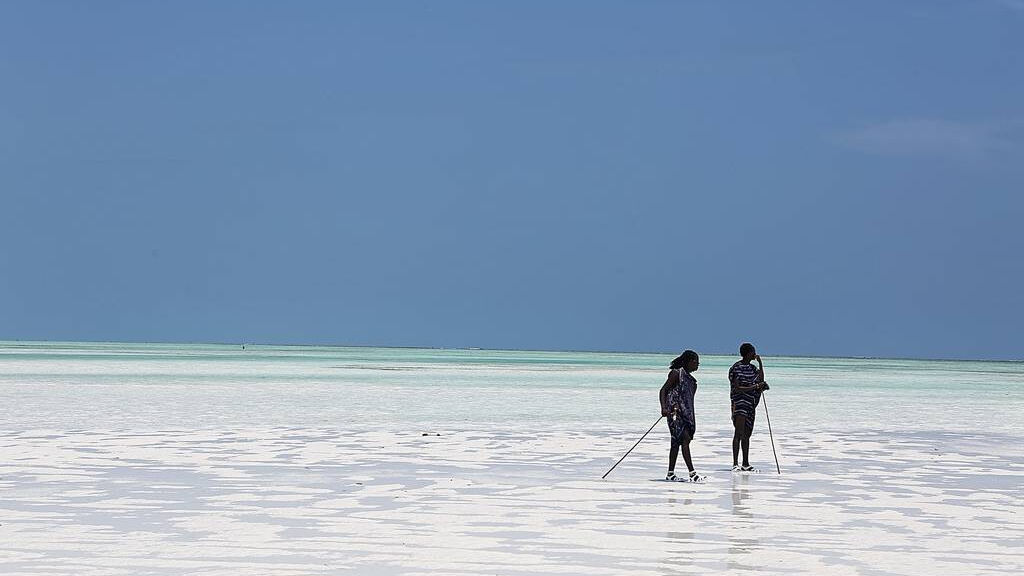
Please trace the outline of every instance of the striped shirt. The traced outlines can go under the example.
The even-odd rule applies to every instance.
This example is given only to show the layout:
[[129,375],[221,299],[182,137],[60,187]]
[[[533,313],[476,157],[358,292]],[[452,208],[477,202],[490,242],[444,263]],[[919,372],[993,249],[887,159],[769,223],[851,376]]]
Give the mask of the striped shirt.
[[734,411],[749,412],[751,415],[759,402],[761,394],[760,390],[735,390],[736,385],[745,387],[753,385],[757,381],[758,373],[758,369],[750,363],[745,364],[741,362],[737,362],[729,369],[729,380],[732,385],[730,395]]

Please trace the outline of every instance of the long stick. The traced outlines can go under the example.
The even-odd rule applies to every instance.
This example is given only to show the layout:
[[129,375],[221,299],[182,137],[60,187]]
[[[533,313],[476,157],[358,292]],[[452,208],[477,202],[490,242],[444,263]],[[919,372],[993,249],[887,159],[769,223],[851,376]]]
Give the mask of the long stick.
[[659,423],[664,416],[660,416],[659,418],[651,427],[622,457],[601,477],[603,479],[620,463],[628,456],[631,451],[636,448],[639,444],[654,428]]
[[762,402],[764,403],[766,419],[767,419],[773,453],[776,462],[778,475],[781,475],[781,471],[778,460],[776,452],[772,433],[771,429],[770,418],[768,412],[766,401],[764,395],[762,395]]

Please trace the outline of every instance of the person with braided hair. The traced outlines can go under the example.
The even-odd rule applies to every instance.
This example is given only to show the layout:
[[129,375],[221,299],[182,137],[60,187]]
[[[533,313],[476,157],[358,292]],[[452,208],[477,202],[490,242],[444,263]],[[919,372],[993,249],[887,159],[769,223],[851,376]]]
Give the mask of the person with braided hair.
[[[668,418],[668,424],[671,436],[668,469],[666,480],[677,481],[702,482],[707,478],[696,473],[693,465],[689,446],[695,434],[695,422],[694,399],[697,388],[697,381],[692,375],[699,367],[699,355],[692,350],[685,350],[682,354],[672,361],[667,379],[660,391],[661,413]],[[680,448],[689,473],[686,478],[676,476],[674,469]]]

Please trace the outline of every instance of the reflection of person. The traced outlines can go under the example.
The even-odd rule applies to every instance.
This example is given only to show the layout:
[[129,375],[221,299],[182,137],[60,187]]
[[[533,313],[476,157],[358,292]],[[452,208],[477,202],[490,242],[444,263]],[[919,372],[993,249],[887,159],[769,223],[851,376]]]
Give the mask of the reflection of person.
[[[754,423],[756,410],[762,391],[769,389],[764,380],[764,371],[763,364],[753,345],[749,343],[743,343],[740,347],[741,360],[733,364],[729,371],[731,407],[734,428],[733,445],[733,471],[751,471],[755,469],[749,464],[749,443]],[[743,455],[742,465],[738,465],[738,456],[741,446]],[[757,363],[756,369],[752,364],[752,360]]]
[[[671,481],[684,480],[695,482],[701,482],[706,478],[697,474],[693,467],[689,446],[695,432],[694,397],[697,387],[697,381],[691,374],[699,368],[699,355],[692,350],[686,350],[669,365],[671,369],[665,382],[660,391],[661,412],[663,416],[667,416],[671,439],[668,469],[666,479]],[[674,468],[681,447],[686,466],[689,471],[688,478],[684,479],[675,475]]]

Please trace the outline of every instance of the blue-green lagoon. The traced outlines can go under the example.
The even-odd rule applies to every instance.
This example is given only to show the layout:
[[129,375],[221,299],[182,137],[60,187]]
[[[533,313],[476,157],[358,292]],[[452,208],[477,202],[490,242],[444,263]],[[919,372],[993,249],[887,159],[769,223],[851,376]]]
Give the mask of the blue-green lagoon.
[[218,345],[0,342],[0,569],[5,574],[400,574],[697,573],[752,570],[765,573],[896,574],[991,574],[1021,571],[1024,534],[1022,522],[1024,363],[773,357],[764,350],[770,390],[765,396],[782,473],[777,475],[762,404],[750,451],[760,474],[731,473],[728,371],[734,357],[703,355],[696,400],[697,432],[692,448],[697,469],[710,477],[705,485],[653,481],[664,477],[668,432],[662,422],[608,478],[599,478],[659,417],[658,393],[673,355],[607,353]]

